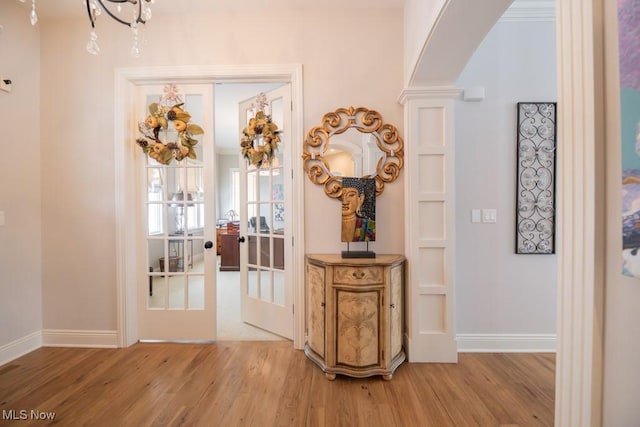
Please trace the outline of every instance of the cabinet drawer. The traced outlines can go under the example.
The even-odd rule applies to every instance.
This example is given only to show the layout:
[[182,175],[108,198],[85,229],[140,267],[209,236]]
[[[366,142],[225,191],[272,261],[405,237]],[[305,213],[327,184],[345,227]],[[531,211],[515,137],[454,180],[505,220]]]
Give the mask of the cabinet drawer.
[[384,273],[384,267],[380,266],[336,266],[334,269],[334,275],[333,282],[337,284],[378,284],[383,283]]

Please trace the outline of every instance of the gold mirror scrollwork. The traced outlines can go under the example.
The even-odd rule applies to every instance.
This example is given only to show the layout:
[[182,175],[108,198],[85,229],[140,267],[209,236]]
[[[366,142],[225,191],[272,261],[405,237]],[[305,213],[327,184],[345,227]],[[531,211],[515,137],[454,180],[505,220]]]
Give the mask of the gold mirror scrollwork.
[[303,159],[304,167],[311,181],[316,184],[324,186],[325,193],[331,198],[341,198],[342,192],[342,177],[332,172],[326,157],[330,144],[330,139],[335,135],[341,134],[352,128],[362,133],[371,134],[375,139],[375,144],[380,151],[379,159],[376,165],[376,174],[362,176],[365,178],[375,178],[376,184],[376,197],[382,193],[385,183],[393,182],[398,176],[403,164],[403,141],[394,125],[384,124],[381,114],[376,111],[361,107],[350,107],[335,110],[324,115],[320,126],[313,127],[307,134],[304,144]]

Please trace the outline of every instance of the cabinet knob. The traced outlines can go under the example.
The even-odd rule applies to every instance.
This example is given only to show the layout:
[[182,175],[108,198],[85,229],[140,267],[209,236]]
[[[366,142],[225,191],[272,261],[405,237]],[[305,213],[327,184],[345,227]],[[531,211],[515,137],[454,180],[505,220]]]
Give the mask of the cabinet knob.
[[243,236],[241,236],[237,238],[237,241],[240,243],[244,243],[245,241],[245,237]]
[[206,241],[204,245],[205,250],[206,249],[209,249],[213,247],[213,242],[211,241]]
[[321,304],[321,307],[325,307],[325,302],[321,302],[320,306]]
[[364,277],[365,273],[363,271],[359,270],[354,270],[352,274],[353,277],[357,279],[362,279]]
[[391,303],[393,304],[390,304],[390,308],[394,309],[395,307],[395,303]]

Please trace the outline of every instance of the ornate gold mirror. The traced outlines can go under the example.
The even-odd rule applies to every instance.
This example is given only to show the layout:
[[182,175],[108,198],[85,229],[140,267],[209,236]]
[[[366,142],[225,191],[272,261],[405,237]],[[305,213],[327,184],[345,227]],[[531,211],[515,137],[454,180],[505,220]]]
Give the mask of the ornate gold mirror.
[[384,124],[379,112],[362,107],[351,107],[338,109],[324,115],[320,125],[312,128],[305,139],[303,154],[304,167],[311,181],[316,184],[323,185],[325,193],[331,198],[342,198],[342,176],[369,178],[375,178],[376,186],[376,197],[382,193],[385,183],[393,182],[397,177],[403,165],[403,141],[395,127],[389,124]]

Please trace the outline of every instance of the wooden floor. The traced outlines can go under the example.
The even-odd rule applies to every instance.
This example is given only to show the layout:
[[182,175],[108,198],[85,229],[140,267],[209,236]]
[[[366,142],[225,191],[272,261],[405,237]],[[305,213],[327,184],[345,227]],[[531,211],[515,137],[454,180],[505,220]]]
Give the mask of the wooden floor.
[[[210,345],[176,344],[139,344],[123,349],[42,348],[0,367],[0,425],[123,426],[165,426],[188,425],[219,426],[253,425],[258,426],[474,426],[553,426],[555,356],[551,354],[459,354],[459,364],[435,364],[403,363],[389,382],[377,377],[361,379],[338,376],[335,381],[328,381],[318,367],[288,342],[220,342]],[[41,419],[55,415],[54,422]]]

